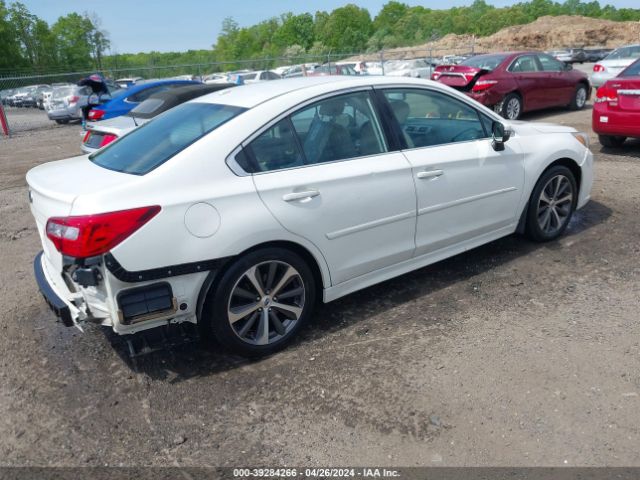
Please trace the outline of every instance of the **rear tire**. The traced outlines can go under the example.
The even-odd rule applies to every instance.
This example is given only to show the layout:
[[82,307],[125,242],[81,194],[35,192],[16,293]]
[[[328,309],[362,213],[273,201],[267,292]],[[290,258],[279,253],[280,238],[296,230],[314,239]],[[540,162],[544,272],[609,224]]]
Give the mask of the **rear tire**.
[[69,120],[62,120],[58,119],[54,121],[58,124],[68,124],[69,122]]
[[266,248],[251,252],[238,259],[224,271],[207,295],[199,325],[203,339],[216,342],[227,351],[246,357],[258,357],[268,355],[285,348],[294,338],[310,317],[316,300],[316,285],[311,269],[301,257],[292,251],[281,248]]
[[571,102],[568,107],[572,110],[579,110],[583,109],[587,102],[588,90],[587,86],[581,83],[577,86]]
[[522,100],[518,94],[512,93],[507,95],[501,103],[500,112],[499,112],[502,117],[509,120],[518,120],[521,116],[523,107]]
[[626,137],[622,136],[599,135],[598,137],[601,145],[608,148],[613,148],[622,146],[626,139]]
[[564,233],[571,219],[577,203],[578,192],[576,180],[570,169],[564,166],[558,165],[548,169],[539,179],[531,195],[528,206],[526,221],[526,235],[532,240],[538,242],[545,242],[554,240]]

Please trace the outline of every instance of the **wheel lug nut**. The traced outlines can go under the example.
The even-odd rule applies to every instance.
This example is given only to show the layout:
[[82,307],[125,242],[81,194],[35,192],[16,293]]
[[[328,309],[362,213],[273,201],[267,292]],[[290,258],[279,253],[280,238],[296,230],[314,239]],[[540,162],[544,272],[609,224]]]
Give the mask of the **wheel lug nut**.
[[263,310],[263,308],[261,307],[257,310],[260,312],[264,311]]

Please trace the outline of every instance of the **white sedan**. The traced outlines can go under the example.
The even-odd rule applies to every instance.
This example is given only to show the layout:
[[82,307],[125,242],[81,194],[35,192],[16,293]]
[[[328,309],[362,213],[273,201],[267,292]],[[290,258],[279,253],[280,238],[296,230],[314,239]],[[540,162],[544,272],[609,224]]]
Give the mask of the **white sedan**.
[[593,176],[587,136],[566,126],[509,122],[455,90],[436,82],[401,78],[332,76],[253,84],[217,92],[180,105],[93,154],[40,165],[27,173],[30,201],[44,250],[35,258],[35,277],[48,303],[66,326],[100,323],[123,335],[173,322],[197,322],[204,339],[213,340],[230,351],[249,356],[269,354],[287,345],[309,319],[317,299],[328,302],[360,289],[425,266],[515,232],[523,232],[536,241],[552,241],[564,232],[574,211],[589,202]]

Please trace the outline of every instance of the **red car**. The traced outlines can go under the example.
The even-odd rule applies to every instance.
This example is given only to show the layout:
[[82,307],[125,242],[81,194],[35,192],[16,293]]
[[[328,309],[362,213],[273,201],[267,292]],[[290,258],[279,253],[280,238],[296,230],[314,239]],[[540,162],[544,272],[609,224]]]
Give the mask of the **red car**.
[[606,147],[622,146],[627,137],[640,138],[640,58],[625,69],[616,77],[609,80],[597,90],[592,115],[592,124],[594,132],[598,134],[600,143]]
[[525,112],[552,107],[565,106],[575,110],[583,108],[591,93],[591,87],[587,75],[546,54],[537,52],[509,52],[474,56],[457,65],[442,65],[437,67],[432,75],[433,79],[462,91],[472,98],[494,110],[505,118],[513,120],[517,119]]

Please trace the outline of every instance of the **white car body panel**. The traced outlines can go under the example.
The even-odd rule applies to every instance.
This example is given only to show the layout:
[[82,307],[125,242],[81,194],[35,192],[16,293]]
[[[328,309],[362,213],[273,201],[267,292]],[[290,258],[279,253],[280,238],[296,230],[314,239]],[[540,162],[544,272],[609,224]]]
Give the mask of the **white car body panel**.
[[[149,121],[150,119],[137,118],[135,119],[128,115],[123,115],[98,122],[88,122],[85,127],[87,130],[115,135],[119,138],[134,130],[138,127]],[[80,146],[83,152],[89,154],[100,149],[98,148],[91,148],[82,142]]]
[[[110,252],[129,273],[232,257],[267,242],[288,242],[306,250],[315,261],[321,276],[323,298],[327,302],[365,287],[437,261],[514,232],[538,177],[552,162],[569,158],[582,168],[579,208],[588,201],[592,182],[592,154],[570,134],[576,130],[561,126],[507,122],[461,93],[439,83],[421,80],[380,77],[327,76],[255,84],[223,90],[190,101],[242,106],[249,110],[223,124],[145,175],[132,175],[101,168],[84,156],[37,166],[26,175],[33,201],[31,207],[45,251],[43,263],[52,287],[71,309],[75,320],[83,320],[81,302],[90,308],[92,318],[124,335],[170,322],[197,322],[200,293],[209,273],[205,271],[162,278],[171,285],[176,300],[187,308],[128,326],[120,322],[116,298],[119,292],[157,282],[153,280],[131,283],[119,280],[104,264],[100,266],[104,281],[97,287],[68,286],[62,279],[62,257],[43,232],[47,219],[53,216],[86,215],[160,204],[161,212]],[[341,92],[395,86],[426,88],[447,93],[509,127],[514,132],[503,153],[493,150],[489,139],[403,151],[251,175],[238,175],[226,163],[239,146],[268,127],[269,123],[311,101]],[[197,217],[205,233],[196,235],[188,213],[195,204],[210,215]],[[316,189],[321,195],[287,202],[283,195]],[[442,175],[427,179],[416,179],[418,173],[431,169],[444,170]]]

